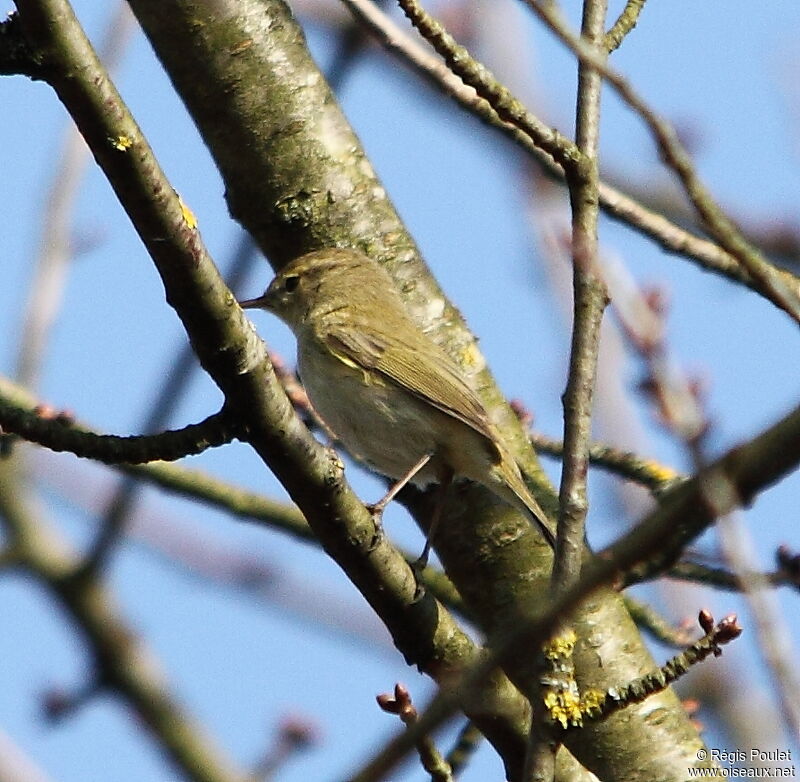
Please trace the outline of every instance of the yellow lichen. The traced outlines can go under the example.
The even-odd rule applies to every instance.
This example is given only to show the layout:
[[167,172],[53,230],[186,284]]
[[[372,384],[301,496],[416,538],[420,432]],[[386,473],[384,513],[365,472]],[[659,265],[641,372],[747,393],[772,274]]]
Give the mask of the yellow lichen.
[[673,469],[655,461],[647,460],[644,464],[649,472],[660,482],[668,482],[673,480],[678,477],[679,474]]
[[130,148],[133,144],[133,140],[129,136],[125,135],[120,135],[115,138],[110,138],[109,140],[112,146],[117,150],[123,152]]
[[583,714],[580,700],[576,693],[569,691],[551,691],[546,694],[544,702],[549,714],[553,721],[557,722],[565,729],[569,727],[577,727],[582,725]]
[[196,217],[189,207],[185,204],[180,195],[178,195],[179,205],[184,219],[189,228],[193,230],[197,228],[198,223]]
[[589,689],[584,692],[581,697],[581,710],[584,715],[589,716],[597,715],[601,706],[605,700],[605,694],[601,691],[594,689]]
[[553,637],[544,648],[544,654],[548,659],[553,660],[568,658],[572,655],[577,639],[576,633],[571,629]]

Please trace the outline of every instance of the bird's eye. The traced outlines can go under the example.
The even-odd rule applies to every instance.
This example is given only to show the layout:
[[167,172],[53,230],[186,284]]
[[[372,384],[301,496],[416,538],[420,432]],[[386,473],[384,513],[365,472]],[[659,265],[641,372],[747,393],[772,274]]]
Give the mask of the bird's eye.
[[292,275],[285,278],[284,287],[287,292],[290,293],[294,292],[298,286],[299,282],[299,276],[295,275]]

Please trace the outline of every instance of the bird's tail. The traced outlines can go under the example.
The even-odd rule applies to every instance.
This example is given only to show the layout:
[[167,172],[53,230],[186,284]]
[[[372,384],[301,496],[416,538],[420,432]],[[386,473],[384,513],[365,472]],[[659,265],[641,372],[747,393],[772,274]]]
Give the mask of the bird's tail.
[[551,548],[555,548],[555,538],[554,525],[544,512],[525,484],[518,465],[510,454],[504,454],[498,466],[502,485],[494,489],[498,494],[528,517],[533,524],[538,527]]

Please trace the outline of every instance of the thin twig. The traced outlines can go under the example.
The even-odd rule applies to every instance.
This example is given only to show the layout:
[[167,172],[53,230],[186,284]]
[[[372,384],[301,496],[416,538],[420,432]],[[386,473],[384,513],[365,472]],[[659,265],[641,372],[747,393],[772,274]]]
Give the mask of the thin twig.
[[472,57],[468,51],[457,43],[440,22],[425,11],[416,0],[398,0],[400,6],[411,22],[442,57],[453,72],[466,84],[472,87],[480,97],[488,102],[501,121],[512,124],[528,135],[535,144],[548,152],[567,170],[581,163],[582,155],[578,147],[533,114],[481,63]]
[[639,628],[644,630],[661,643],[676,647],[681,648],[690,642],[688,631],[685,627],[675,627],[666,620],[650,605],[626,595],[624,604]]
[[[458,105],[509,138],[537,161],[549,175],[558,180],[564,180],[564,170],[547,151],[538,147],[530,137],[515,125],[502,120],[489,102],[480,97],[472,86],[467,85],[428,50],[421,46],[370,0],[342,0],[355,15],[374,32],[384,46],[404,59],[429,83],[455,100]],[[655,241],[664,251],[685,257],[704,269],[746,286],[762,295],[759,285],[733,256],[715,243],[687,231],[661,214],[650,209],[612,185],[601,181],[599,185],[600,206],[605,213]],[[786,287],[800,293],[800,280],[788,271],[776,269],[775,273]]]
[[[422,734],[416,742],[416,749],[424,769],[430,774],[431,782],[453,782],[453,773],[451,768],[436,746],[432,737],[428,734]],[[404,685],[396,683],[393,696],[386,694],[379,695],[376,699],[380,708],[387,713],[396,714],[407,728],[413,728],[418,718],[418,713],[412,701],[409,691]]]
[[[797,675],[796,658],[786,620],[786,616],[777,603],[773,586],[766,575],[759,570],[755,553],[756,547],[744,524],[743,513],[733,512],[721,516],[717,526],[723,554],[729,563],[739,585],[749,604],[750,616],[757,630],[757,641],[768,669],[772,676],[783,716],[791,735],[800,737],[800,680]],[[716,494],[720,490],[718,486],[709,494]]]
[[[660,494],[676,482],[683,480],[684,476],[667,466],[629,451],[623,451],[605,443],[591,442],[589,448],[589,460],[592,465],[618,476],[642,485],[655,494]],[[531,441],[538,454],[561,459],[563,455],[563,441],[534,431],[530,436]]]
[[255,765],[252,773],[253,777],[261,782],[270,782],[277,777],[291,758],[306,751],[318,741],[318,728],[308,720],[295,717],[287,717],[280,722],[272,743]]
[[[668,578],[701,584],[719,589],[738,591],[742,588],[738,576],[731,570],[712,567],[690,560],[677,563],[668,569],[663,575]],[[784,568],[780,568],[774,571],[764,572],[760,575],[771,587],[786,586],[798,589],[800,585],[796,574]]]
[[17,405],[0,393],[0,431],[14,434],[58,452],[66,451],[80,457],[93,459],[108,464],[139,464],[156,461],[174,461],[189,455],[196,455],[210,448],[229,443],[241,433],[224,410],[211,415],[201,422],[189,425],[179,430],[166,431],[153,435],[139,435],[123,436],[94,433],[77,426],[69,416],[46,409],[29,409]]
[[458,777],[465,768],[483,740],[483,734],[472,721],[467,721],[459,732],[452,748],[447,754],[445,759],[452,771],[453,777]]
[[[631,344],[648,366],[648,377],[644,386],[657,408],[661,422],[685,448],[698,470],[706,463],[703,445],[712,426],[695,383],[687,380],[670,356],[664,337],[666,330],[663,324],[664,308],[662,297],[654,293],[646,297],[633,290],[629,290],[629,299],[635,301],[638,293],[639,307],[622,307],[618,311],[623,328]],[[772,585],[767,575],[760,572],[749,553],[753,548],[738,513],[726,514],[720,510],[719,533],[725,555],[731,566],[733,582],[746,596],[758,631],[756,636],[769,669],[775,680],[784,716],[792,731],[800,736],[800,685],[791,662],[793,658],[784,619],[769,592]],[[731,506],[731,496],[736,490],[724,474],[711,472],[703,485],[702,501],[712,510]],[[649,309],[650,320],[656,319],[655,327],[648,329],[642,327],[643,318],[634,316],[633,311]]]
[[[569,190],[572,215],[573,319],[568,381],[563,399],[564,415],[564,454],[559,496],[558,528],[550,590],[555,596],[579,582],[585,543],[585,522],[588,509],[586,482],[588,473],[592,407],[596,375],[601,323],[608,297],[598,266],[599,164],[599,134],[602,78],[592,67],[580,62],[578,73],[578,89],[576,105],[576,145],[582,154],[583,164],[567,170],[567,185]],[[545,716],[546,711],[535,705],[523,777],[526,782],[547,782],[553,778],[558,744]],[[607,0],[585,0],[583,8],[582,35],[591,46],[599,46],[603,39],[607,9]],[[570,653],[560,668],[549,669],[545,696],[555,688],[571,688],[575,682]],[[550,667],[556,656],[548,655],[542,665]]]
[[[599,270],[597,225],[598,215],[598,161],[601,77],[593,67],[582,64],[579,68],[576,133],[576,142],[586,162],[567,177],[572,209],[573,313],[572,339],[568,382],[563,401],[565,417],[563,466],[559,497],[558,533],[552,580],[555,590],[576,582],[580,572],[584,540],[584,527],[587,510],[586,483],[591,426],[591,415],[602,317],[609,298]],[[607,6],[605,0],[587,0],[584,6],[582,34],[595,46],[602,40]]]
[[595,68],[614,89],[622,100],[641,118],[650,130],[667,165],[674,171],[706,228],[722,247],[739,261],[757,284],[762,294],[800,324],[800,296],[794,287],[786,284],[784,276],[754,247],[749,243],[736,226],[725,214],[698,176],[691,159],[671,125],[654,112],[623,77],[608,66],[603,56],[572,33],[553,4],[544,0],[523,0],[551,30],[582,62]]
[[633,30],[637,23],[640,14],[645,4],[645,0],[627,0],[625,7],[613,25],[606,34],[604,39],[604,43],[606,50],[609,54],[618,48],[621,44],[626,36]]
[[648,674],[604,694],[590,693],[589,697],[593,702],[584,711],[582,724],[586,724],[589,720],[602,720],[633,703],[641,702],[654,693],[662,691],[689,671],[691,667],[701,662],[711,655],[721,656],[721,647],[740,637],[742,630],[735,615],[728,616],[715,625],[713,618],[708,611],[704,610],[700,612],[700,621],[706,632],[704,636],[683,652],[670,659],[656,671]]

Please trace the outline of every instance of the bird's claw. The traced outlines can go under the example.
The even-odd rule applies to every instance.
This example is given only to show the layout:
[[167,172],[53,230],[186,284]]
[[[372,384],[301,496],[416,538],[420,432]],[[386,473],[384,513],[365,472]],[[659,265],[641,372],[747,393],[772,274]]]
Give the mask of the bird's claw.
[[414,594],[412,600],[413,604],[418,602],[426,595],[426,589],[423,578],[423,572],[427,566],[428,562],[428,555],[426,551],[419,558],[412,562],[410,566],[415,579],[416,585]]

